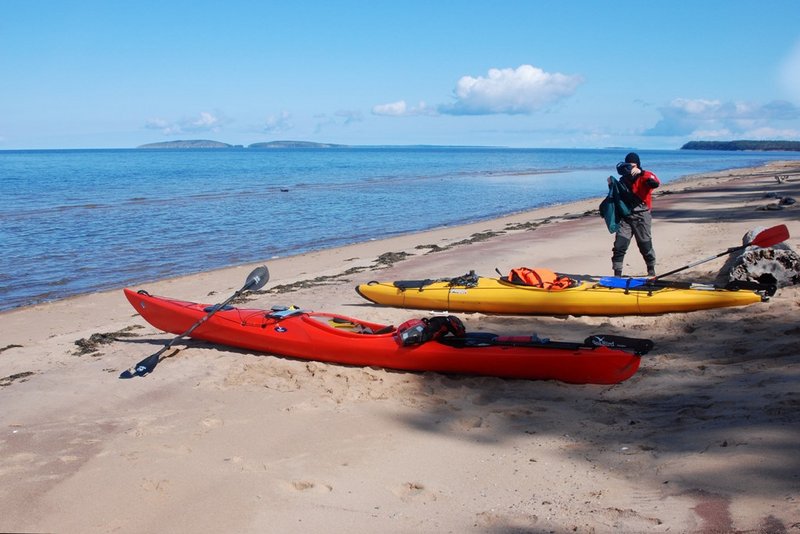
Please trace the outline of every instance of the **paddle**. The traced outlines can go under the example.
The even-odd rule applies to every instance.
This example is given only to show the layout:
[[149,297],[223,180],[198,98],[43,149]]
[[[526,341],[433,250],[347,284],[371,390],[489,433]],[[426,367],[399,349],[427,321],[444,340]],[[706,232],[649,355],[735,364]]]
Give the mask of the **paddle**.
[[778,244],[790,238],[788,229],[784,223],[764,230],[758,233],[750,243],[730,248],[725,251],[713,256],[700,260],[679,268],[657,276],[648,278],[647,281],[652,282],[703,263],[737,251],[742,250],[750,246],[754,246],[764,248]]
[[222,303],[212,307],[211,311],[192,326],[187,331],[171,340],[160,350],[154,354],[144,359],[132,367],[122,372],[119,377],[121,379],[127,379],[137,376],[144,376],[151,373],[160,360],[160,356],[165,352],[170,349],[173,344],[179,340],[188,336],[197,328],[217,312],[246,291],[254,291],[259,289],[265,285],[269,279],[269,272],[266,266],[260,266],[251,272],[242,288],[236,292]]

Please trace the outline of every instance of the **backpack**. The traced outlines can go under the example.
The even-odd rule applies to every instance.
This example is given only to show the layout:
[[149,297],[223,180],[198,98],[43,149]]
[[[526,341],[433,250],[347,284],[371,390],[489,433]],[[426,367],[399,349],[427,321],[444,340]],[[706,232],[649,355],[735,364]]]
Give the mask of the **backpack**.
[[509,282],[516,284],[529,286],[551,290],[560,290],[568,288],[574,285],[574,281],[566,276],[558,274],[548,269],[538,268],[533,269],[525,267],[512,268],[507,278]]
[[456,316],[435,316],[430,318],[414,319],[409,320],[398,326],[394,334],[395,339],[399,345],[403,346],[418,345],[450,333],[457,337],[463,337],[465,334],[465,328],[462,322]]

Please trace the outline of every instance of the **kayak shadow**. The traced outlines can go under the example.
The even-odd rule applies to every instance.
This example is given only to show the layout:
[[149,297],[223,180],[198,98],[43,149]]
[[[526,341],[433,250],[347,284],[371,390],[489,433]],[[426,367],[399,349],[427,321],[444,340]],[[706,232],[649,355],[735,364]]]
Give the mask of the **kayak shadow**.
[[[473,443],[501,453],[516,465],[527,465],[544,457],[610,473],[631,468],[642,475],[638,483],[662,498],[697,489],[734,494],[748,487],[747,494],[775,500],[794,491],[800,460],[794,451],[800,422],[800,397],[795,388],[800,379],[800,355],[795,346],[800,330],[793,315],[785,310],[800,297],[800,289],[792,289],[787,302],[771,309],[769,304],[644,318],[628,317],[606,317],[607,324],[647,334],[655,343],[655,350],[644,356],[638,373],[623,383],[607,386],[565,384],[553,381],[533,381],[426,374],[418,378],[419,394],[428,397],[422,408],[403,412],[402,421],[415,431],[436,434],[447,440]],[[563,329],[569,331],[590,318],[569,318]],[[742,461],[750,457],[771,461]]]

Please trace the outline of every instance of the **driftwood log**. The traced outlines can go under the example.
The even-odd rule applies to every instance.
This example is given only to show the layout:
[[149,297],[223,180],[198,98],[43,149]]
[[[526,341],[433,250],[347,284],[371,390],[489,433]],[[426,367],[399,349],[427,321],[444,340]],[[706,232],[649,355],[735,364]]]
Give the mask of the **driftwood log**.
[[[734,281],[750,281],[764,283],[775,283],[779,288],[800,283],[800,257],[787,243],[781,243],[769,248],[749,247],[731,254],[717,276],[717,283],[722,284]],[[765,228],[757,228],[751,230],[744,235],[742,243],[744,245],[751,243],[754,237]]]

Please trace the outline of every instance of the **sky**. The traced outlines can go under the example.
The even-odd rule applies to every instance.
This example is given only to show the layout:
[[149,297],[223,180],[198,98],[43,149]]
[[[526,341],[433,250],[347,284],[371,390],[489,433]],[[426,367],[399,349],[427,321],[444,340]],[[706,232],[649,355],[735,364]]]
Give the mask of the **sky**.
[[689,140],[800,139],[800,0],[537,1],[409,0],[242,1],[0,0],[0,149],[128,148],[169,140],[208,139],[239,145],[278,140],[295,140],[352,145],[438,145],[585,148],[622,147],[676,149]]

